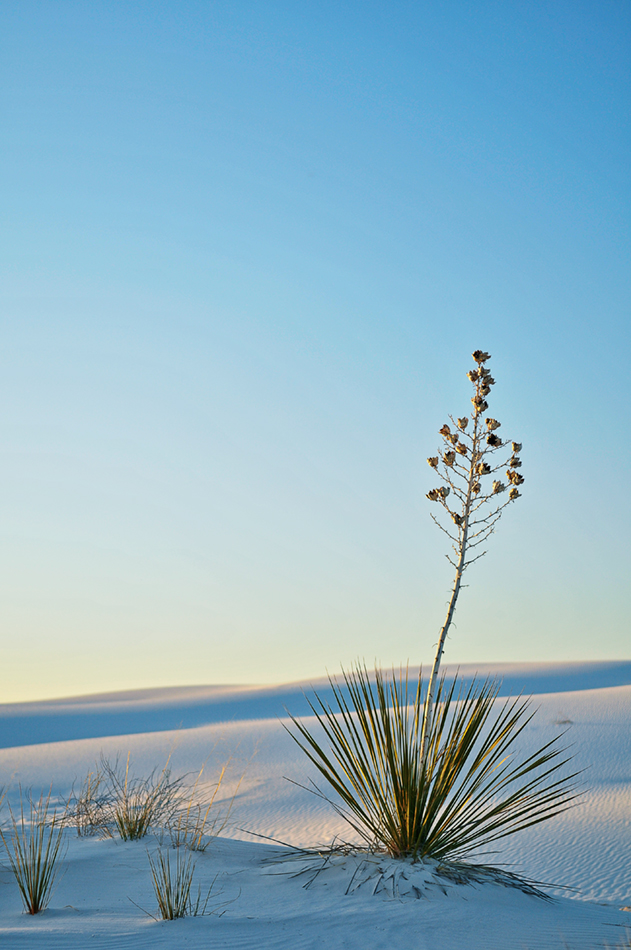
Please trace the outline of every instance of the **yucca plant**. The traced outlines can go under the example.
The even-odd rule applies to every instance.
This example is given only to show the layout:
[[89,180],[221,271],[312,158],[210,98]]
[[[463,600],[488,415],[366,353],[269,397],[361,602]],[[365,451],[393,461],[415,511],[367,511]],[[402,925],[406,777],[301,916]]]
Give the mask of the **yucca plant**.
[[[395,857],[457,859],[501,838],[559,814],[575,799],[573,780],[556,739],[529,756],[519,756],[515,744],[532,718],[527,701],[517,698],[498,703],[499,684],[494,680],[461,688],[456,677],[448,689],[439,671],[445,643],[453,618],[465,570],[486,552],[480,549],[493,532],[506,506],[520,497],[521,443],[503,441],[497,434],[501,422],[487,415],[487,398],[495,381],[486,366],[491,355],[478,349],[473,354],[475,366],[467,375],[473,386],[472,415],[453,418],[439,430],[444,442],[442,453],[427,460],[444,483],[428,493],[429,500],[440,505],[448,518],[448,528],[432,515],[433,519],[452,541],[453,556],[447,555],[456,572],[451,595],[426,691],[421,676],[410,690],[407,672],[387,674],[376,668],[373,679],[361,664],[343,675],[341,682],[330,679],[333,699],[329,706],[316,692],[310,705],[321,731],[317,734],[293,716],[289,731],[339,798],[332,803],[369,847],[380,849]],[[506,466],[506,484],[496,474]]]
[[0,830],[0,836],[7,852],[11,869],[15,877],[26,912],[32,915],[38,914],[48,906],[59,870],[63,839],[63,820],[55,811],[51,812],[51,790],[45,797],[43,792],[37,802],[28,794],[28,804],[25,808],[24,795],[20,788],[20,806],[17,817],[9,805],[10,830]]
[[569,806],[573,798],[572,775],[559,777],[558,769],[566,763],[556,738],[529,756],[514,755],[517,740],[532,718],[528,700],[512,699],[496,704],[499,686],[495,680],[458,688],[455,680],[448,688],[442,678],[429,717],[427,757],[422,756],[423,722],[428,701],[420,673],[415,684],[409,685],[407,671],[386,674],[377,669],[373,677],[360,665],[337,681],[331,678],[332,706],[316,695],[308,702],[321,730],[321,737],[293,716],[291,734],[339,798],[334,802],[318,789],[318,794],[332,803],[368,847],[386,851],[393,857],[457,859],[501,838],[559,814]]

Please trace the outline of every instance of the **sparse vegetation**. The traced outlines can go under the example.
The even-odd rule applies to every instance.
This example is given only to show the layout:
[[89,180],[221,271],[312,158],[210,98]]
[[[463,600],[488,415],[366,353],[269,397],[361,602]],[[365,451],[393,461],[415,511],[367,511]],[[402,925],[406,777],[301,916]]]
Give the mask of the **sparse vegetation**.
[[155,769],[149,777],[139,778],[131,773],[131,761],[129,753],[125,765],[121,766],[118,759],[113,762],[104,757],[86,776],[76,794],[72,793],[66,804],[65,823],[75,827],[79,836],[99,835],[103,837],[118,837],[126,841],[143,839],[150,831],[156,832],[162,841],[166,835],[173,847],[184,847],[194,851],[205,851],[212,839],[220,834],[227,826],[240,781],[227,805],[222,808],[217,801],[229,763],[224,764],[217,781],[211,786],[209,798],[204,795],[207,785],[202,785],[204,766],[191,783],[187,774],[172,779],[168,761],[162,770]]
[[0,830],[0,836],[7,852],[11,869],[15,877],[26,912],[32,915],[38,914],[46,908],[50,901],[54,884],[58,876],[62,851],[64,823],[55,811],[51,811],[51,790],[45,796],[43,792],[37,801],[20,789],[20,804],[17,816],[9,805],[10,825],[8,830]]
[[195,895],[192,888],[196,865],[190,851],[204,852],[213,838],[226,827],[240,780],[226,810],[215,812],[217,798],[227,769],[224,765],[208,801],[199,797],[203,767],[192,784],[183,776],[172,780],[168,761],[162,770],[154,770],[148,778],[137,778],[131,774],[129,753],[124,768],[102,756],[98,765],[86,775],[76,795],[71,794],[62,813],[51,809],[51,792],[35,801],[20,790],[20,808],[17,816],[9,805],[10,825],[0,833],[27,912],[36,915],[48,906],[58,873],[65,827],[74,826],[80,838],[98,834],[104,837],[119,837],[125,842],[145,838],[150,831],[169,836],[176,851],[174,865],[168,849],[159,848],[153,856],[148,853],[152,879],[161,919],[174,919],[185,916],[200,916],[217,912],[217,907],[209,908],[214,881],[204,894],[199,886]]

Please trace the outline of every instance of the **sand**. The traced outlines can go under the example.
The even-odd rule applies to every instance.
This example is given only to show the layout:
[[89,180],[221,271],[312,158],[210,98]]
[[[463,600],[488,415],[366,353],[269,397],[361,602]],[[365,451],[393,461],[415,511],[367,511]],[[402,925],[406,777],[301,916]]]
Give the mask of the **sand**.
[[303,684],[261,688],[206,686],[142,691],[0,707],[0,779],[15,802],[19,783],[38,792],[52,783],[54,796],[65,796],[102,753],[112,760],[130,753],[133,772],[146,775],[170,756],[174,773],[197,772],[205,762],[204,778],[212,785],[225,761],[230,763],[219,797],[225,808],[241,777],[229,825],[196,860],[195,879],[206,891],[214,881],[208,916],[160,922],[147,915],[157,913],[147,854],[160,845],[153,835],[139,842],[79,837],[67,831],[62,873],[47,911],[32,918],[23,912],[19,894],[4,854],[0,871],[0,939],[2,948],[166,947],[203,946],[222,948],[428,948],[435,950],[562,950],[630,946],[631,908],[631,663],[549,664],[479,668],[482,673],[501,672],[507,693],[527,689],[538,711],[520,746],[525,751],[562,732],[582,773],[583,796],[579,805],[560,817],[499,843],[500,852],[485,859],[542,884],[549,901],[492,881],[461,883],[438,876],[431,867],[410,866],[375,855],[369,862],[352,854],[333,859],[323,868],[317,856],[302,857],[276,841],[300,848],[316,848],[353,835],[330,806],[294,783],[307,784],[314,773],[283,727],[285,708],[304,716]]

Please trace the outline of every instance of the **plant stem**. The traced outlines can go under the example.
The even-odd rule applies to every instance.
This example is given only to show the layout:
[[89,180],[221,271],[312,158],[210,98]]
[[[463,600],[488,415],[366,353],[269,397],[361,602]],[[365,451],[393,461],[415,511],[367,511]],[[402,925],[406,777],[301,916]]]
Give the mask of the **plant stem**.
[[[479,425],[481,413],[476,410],[474,414],[474,429],[472,437],[471,456],[467,484],[467,490],[463,512],[463,518],[460,528],[458,544],[458,557],[454,582],[445,620],[439,638],[429,683],[426,701],[424,705],[421,744],[421,760],[425,766],[427,759],[431,717],[435,701],[439,672],[446,638],[453,619],[460,590],[463,573],[466,566],[466,557],[473,488],[476,478],[476,467],[482,455],[479,448],[482,436]],[[480,394],[480,379],[476,384],[476,395]]]

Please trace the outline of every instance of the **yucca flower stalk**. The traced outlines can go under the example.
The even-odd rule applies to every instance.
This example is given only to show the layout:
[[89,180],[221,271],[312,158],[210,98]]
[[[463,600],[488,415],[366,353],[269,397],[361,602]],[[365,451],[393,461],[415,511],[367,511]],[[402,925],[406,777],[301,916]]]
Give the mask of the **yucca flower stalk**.
[[[487,400],[495,381],[486,365],[492,356],[483,350],[475,350],[472,355],[476,366],[466,374],[473,385],[472,413],[455,419],[450,415],[451,426],[445,423],[439,431],[444,445],[439,455],[428,458],[428,463],[444,484],[427,492],[427,498],[441,506],[447,517],[447,527],[432,513],[431,517],[452,542],[453,555],[446,556],[456,571],[445,620],[440,633],[429,682],[422,727],[421,756],[424,763],[427,759],[431,716],[435,702],[440,667],[446,639],[453,619],[465,569],[487,552],[478,550],[489,538],[507,506],[521,496],[517,487],[525,482],[518,470],[522,465],[519,455],[523,444],[504,440],[496,434],[502,423],[487,414],[489,407]],[[508,485],[496,476],[504,468]],[[498,454],[503,460],[508,452],[508,460],[498,461]]]

